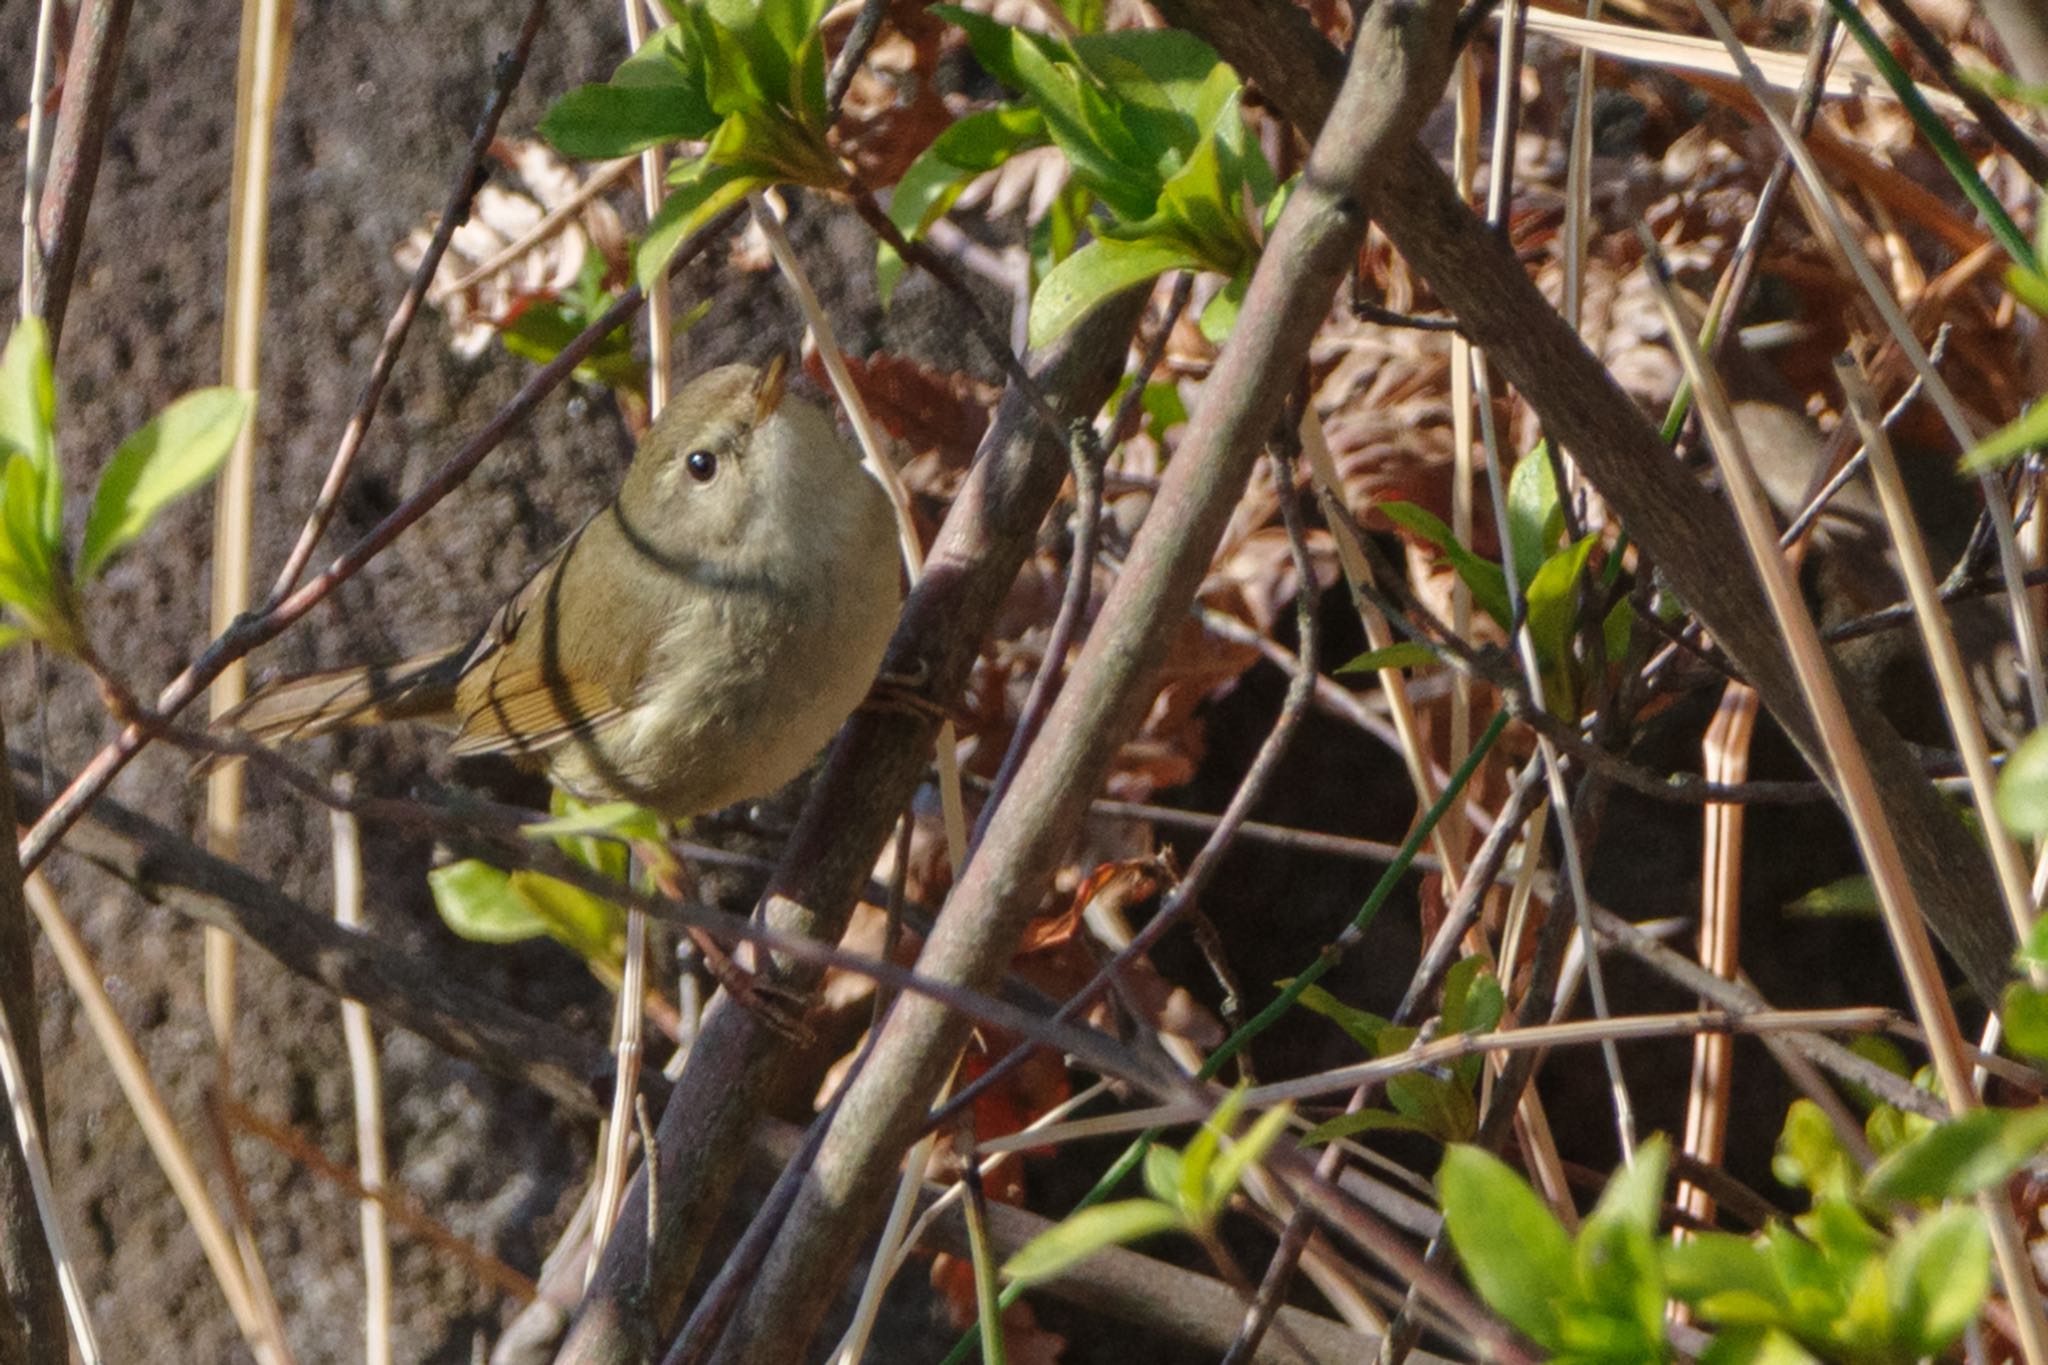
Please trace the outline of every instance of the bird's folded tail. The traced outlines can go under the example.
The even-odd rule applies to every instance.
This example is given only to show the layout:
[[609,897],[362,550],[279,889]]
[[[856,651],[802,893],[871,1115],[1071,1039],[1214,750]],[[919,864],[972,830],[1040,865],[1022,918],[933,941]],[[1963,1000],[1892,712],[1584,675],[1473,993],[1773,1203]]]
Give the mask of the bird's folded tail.
[[263,683],[248,698],[213,722],[216,729],[233,729],[266,743],[315,737],[343,728],[372,726],[399,721],[453,721],[456,687],[471,648],[465,645],[384,665],[360,666],[282,677]]

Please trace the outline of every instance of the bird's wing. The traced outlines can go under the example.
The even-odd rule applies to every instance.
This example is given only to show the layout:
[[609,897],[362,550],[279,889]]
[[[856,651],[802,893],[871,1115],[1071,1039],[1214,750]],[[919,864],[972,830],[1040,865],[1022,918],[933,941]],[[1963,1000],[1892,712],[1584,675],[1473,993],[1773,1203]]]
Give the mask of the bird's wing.
[[[473,647],[456,698],[460,730],[449,751],[455,757],[495,753],[535,755],[574,737],[591,735],[624,715],[638,684],[643,652],[608,625],[618,619],[612,611],[565,612],[559,609],[566,585],[589,571],[593,556],[578,557],[577,548],[607,532],[609,507],[596,514],[565,541],[501,607]],[[586,584],[584,601],[597,601]]]

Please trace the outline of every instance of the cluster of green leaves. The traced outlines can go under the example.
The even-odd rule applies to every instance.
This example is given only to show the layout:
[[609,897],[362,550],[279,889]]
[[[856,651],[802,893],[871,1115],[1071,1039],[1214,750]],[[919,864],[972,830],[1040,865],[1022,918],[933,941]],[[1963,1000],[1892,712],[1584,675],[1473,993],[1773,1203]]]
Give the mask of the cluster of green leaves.
[[[504,944],[549,936],[586,961],[607,982],[615,985],[623,959],[626,910],[618,903],[558,878],[530,870],[507,871],[477,859],[461,859],[431,871],[428,880],[438,913],[453,932],[473,941]],[[521,830],[527,837],[552,839],[567,856],[602,877],[626,885],[630,870],[629,840],[655,845],[661,834],[658,816],[626,801],[590,806],[556,789],[552,799],[552,819],[527,825]]]
[[[954,6],[933,9],[965,31],[975,55],[992,75],[1022,96],[1020,101],[969,115],[945,130],[905,173],[890,204],[891,220],[913,239],[945,212],[972,179],[1031,147],[1056,146],[1066,157],[1073,179],[1048,221],[1047,270],[1034,293],[1028,327],[1031,343],[1038,346],[1060,335],[1111,295],[1175,269],[1215,272],[1228,280],[1200,318],[1205,334],[1220,339],[1235,321],[1263,235],[1280,205],[1271,167],[1247,129],[1241,110],[1242,84],[1211,48],[1190,34],[1173,30],[1136,30],[1055,37],[1015,28]],[[885,290],[901,265],[885,246],[880,264]],[[1080,228],[1086,226],[1094,240],[1077,246]]]
[[644,284],[653,280],[688,236],[753,190],[780,183],[832,189],[845,185],[846,174],[828,144],[823,40],[819,28],[826,0],[668,0],[674,23],[657,31],[619,67],[610,81],[582,87],[558,99],[541,122],[541,132],[564,156],[611,159],[675,141],[704,141],[702,154],[680,161],[669,171],[670,190],[635,254],[636,273]]
[[[1363,1132],[1393,1129],[1420,1133],[1446,1143],[1469,1141],[1477,1131],[1477,1090],[1485,1059],[1477,1053],[1458,1059],[1441,1073],[1418,1070],[1391,1077],[1384,1086],[1388,1108],[1367,1108],[1330,1119],[1304,1134],[1304,1143],[1326,1142]],[[1480,957],[1470,957],[1457,962],[1446,975],[1437,1035],[1484,1033],[1498,1026],[1505,1002],[1500,984]],[[1300,995],[1300,1004],[1338,1024],[1375,1059],[1405,1052],[1420,1036],[1416,1028],[1394,1026],[1384,1018],[1345,1004],[1321,988],[1312,986]]]
[[[587,254],[575,285],[555,297],[530,299],[502,324],[499,335],[508,352],[538,364],[547,364],[614,305],[617,297],[605,286],[606,264],[600,253]],[[575,377],[584,382],[643,396],[646,390],[646,365],[634,354],[630,330],[621,326],[602,339],[575,369]],[[678,327],[688,327],[708,305],[708,300],[692,316],[679,320]]]
[[1634,1167],[1618,1173],[1575,1239],[1519,1176],[1491,1156],[1470,1148],[1451,1148],[1437,1178],[1447,1229],[1480,1296],[1556,1359],[1586,1364],[1669,1360],[1662,1329],[1666,1297],[1685,1304],[1716,1336],[1700,1359],[1711,1364],[1815,1362],[1901,1365],[1944,1351],[1977,1315],[1990,1288],[1990,1246],[1971,1196],[1997,1187],[2048,1143],[2048,1108],[1979,1111],[1940,1123],[1879,1104],[1866,1121],[1866,1135],[1880,1160],[1866,1175],[1818,1106],[1800,1099],[1790,1109],[1772,1165],[1779,1180],[1810,1195],[1808,1212],[1749,1236],[1710,1231],[1673,1243],[1655,1236],[1667,1156],[1661,1140],[1645,1144]]
[[39,318],[27,318],[14,328],[0,357],[0,608],[0,648],[27,638],[37,640],[62,653],[88,653],[78,588],[101,574],[120,551],[135,540],[166,505],[209,480],[231,450],[253,404],[249,395],[229,387],[202,389],[182,397],[121,443],[100,474],[75,555],[64,544],[64,488],[57,452],[55,387],[46,332]]
[[1284,1104],[1260,1115],[1240,1138],[1229,1137],[1244,1109],[1244,1092],[1241,1087],[1227,1095],[1182,1151],[1155,1142],[1145,1152],[1143,1176],[1149,1197],[1100,1204],[1077,1211],[1021,1248],[1003,1267],[1005,1277],[1026,1283],[1054,1276],[1099,1251],[1169,1231],[1181,1231],[1210,1244],[1217,1223],[1248,1169],[1266,1153],[1287,1125],[1292,1109]]
[[1552,1361],[1581,1365],[1661,1362],[1670,1358],[1663,1332],[1665,1298],[1657,1228],[1668,1155],[1660,1139],[1642,1146],[1633,1166],[1616,1173],[1575,1239],[1532,1189],[1501,1161],[1477,1147],[1457,1146],[1447,1151],[1436,1180],[1447,1233],[1481,1296],[1505,1319],[1550,1354]]
[[[1560,716],[1574,719],[1591,663],[1575,649],[1588,596],[1581,583],[1598,535],[1590,533],[1566,544],[1564,516],[1553,463],[1541,445],[1517,462],[1508,485],[1509,557],[1524,598],[1527,622],[1543,678],[1546,703]],[[1378,509],[1397,525],[1434,548],[1471,591],[1472,601],[1504,630],[1512,630],[1514,620],[1506,569],[1463,544],[1440,518],[1413,503],[1395,500],[1378,504]],[[1433,662],[1434,653],[1418,642],[1405,642],[1358,656],[1337,671],[1344,674]],[[1622,658],[1634,623],[1633,607],[1625,598],[1609,607],[1599,626],[1606,659]],[[1610,586],[1620,569],[1619,557],[1610,557],[1602,586]]]

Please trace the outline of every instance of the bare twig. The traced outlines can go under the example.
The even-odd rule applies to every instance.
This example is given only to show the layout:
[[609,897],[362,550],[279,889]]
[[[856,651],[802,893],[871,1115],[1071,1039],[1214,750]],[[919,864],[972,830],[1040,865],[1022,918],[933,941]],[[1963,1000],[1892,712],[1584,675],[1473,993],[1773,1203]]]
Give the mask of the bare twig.
[[85,0],[78,9],[57,117],[49,149],[49,167],[41,193],[36,229],[43,263],[32,308],[45,318],[53,357],[58,349],[111,115],[112,103],[133,0]]
[[[38,1199],[27,1151],[17,1136],[0,1140],[0,1268],[12,1314],[18,1324],[22,1358],[32,1365],[61,1365],[66,1360],[65,1307],[55,1263],[38,1214]],[[34,971],[34,951],[20,865],[13,855],[0,851],[0,1012],[21,1060],[21,1100],[28,1122],[40,1129],[47,1125]],[[4,722],[0,722],[0,831],[17,828],[13,779],[6,759]]]

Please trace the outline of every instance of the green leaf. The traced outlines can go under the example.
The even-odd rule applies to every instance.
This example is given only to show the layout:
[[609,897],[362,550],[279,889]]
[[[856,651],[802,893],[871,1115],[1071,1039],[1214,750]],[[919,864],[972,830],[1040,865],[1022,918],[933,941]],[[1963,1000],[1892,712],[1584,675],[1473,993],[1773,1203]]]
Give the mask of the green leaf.
[[1416,1130],[1445,1143],[1469,1141],[1476,1133],[1477,1107],[1472,1091],[1461,1075],[1448,1078],[1417,1070],[1388,1078],[1385,1088],[1388,1099],[1398,1113],[1414,1122]]
[[1791,1337],[1775,1329],[1740,1328],[1718,1334],[1699,1357],[1699,1365],[1826,1365],[1820,1358],[1812,1354]]
[[1475,955],[1461,959],[1450,968],[1445,977],[1441,1018],[1444,1030],[1454,1033],[1482,1032],[1494,1028],[1502,1017],[1504,998],[1501,986],[1484,959]]
[[1446,1229],[1480,1297],[1537,1344],[1554,1352],[1562,1347],[1561,1321],[1565,1306],[1577,1298],[1571,1243],[1562,1225],[1531,1189],[1506,1165],[1477,1147],[1455,1146],[1447,1150],[1436,1179]]
[[1030,346],[1042,347],[1065,333],[1095,307],[1128,288],[1150,280],[1165,271],[1199,264],[1183,244],[1155,239],[1131,242],[1100,238],[1080,248],[1046,275],[1033,296],[1028,327]]
[[590,963],[612,963],[618,959],[625,912],[615,905],[558,879],[533,872],[506,872],[476,860],[463,860],[429,872],[429,886],[442,919],[457,935],[480,942],[511,943],[548,935]]
[[622,961],[625,914],[623,907],[574,885],[543,874],[521,871],[512,873],[513,887],[533,906],[547,924],[550,936],[588,963],[614,965]]
[[564,812],[551,819],[524,824],[519,830],[524,837],[560,839],[586,835],[608,835],[627,840],[639,839],[658,840],[661,833],[661,818],[646,808],[627,801],[616,801],[598,804],[584,804],[571,798]]
[[761,177],[727,166],[714,166],[700,160],[689,164],[690,175],[674,185],[634,253],[635,275],[644,288],[654,287],[667,264],[687,239],[754,188],[766,183]]
[[1304,1146],[1320,1145],[1366,1132],[1381,1131],[1396,1131],[1416,1133],[1426,1136],[1437,1136],[1433,1129],[1424,1122],[1405,1115],[1381,1109],[1368,1109],[1336,1116],[1305,1131],[1300,1140]]
[[2024,970],[2030,970],[2036,967],[2048,967],[2048,916],[2037,916],[2029,930],[2026,938],[2015,957],[2015,964]]
[[1285,1130],[1292,1116],[1292,1105],[1284,1103],[1264,1112],[1240,1137],[1230,1141],[1209,1172],[1205,1194],[1207,1207],[1212,1216],[1220,1211],[1238,1187],[1246,1169],[1261,1159]]
[[1874,886],[1867,874],[1847,875],[1807,892],[1785,908],[1789,914],[1816,918],[1854,916],[1859,917],[1874,916],[1880,911]]
[[1901,1233],[1887,1259],[1885,1278],[1891,1290],[1893,1314],[1914,1356],[1932,1356],[1944,1350],[1973,1322],[1990,1288],[1990,1246],[1980,1213],[1971,1205],[1951,1205],[1924,1217]]
[[547,923],[512,885],[510,873],[475,859],[465,859],[429,871],[428,882],[438,913],[451,930],[463,938],[490,943],[511,943],[539,937],[549,932]]
[[166,505],[208,481],[227,458],[253,407],[253,395],[230,387],[200,389],[176,400],[122,443],[100,476],[81,542],[79,569],[80,582],[96,577],[112,556],[139,536]]
[[1641,1145],[1635,1162],[1614,1174],[1595,1209],[1582,1226],[1575,1245],[1576,1268],[1588,1298],[1606,1309],[1620,1327],[1633,1359],[1663,1359],[1664,1287],[1656,1233],[1669,1158],[1668,1145],[1659,1137]]
[[[579,159],[606,159],[630,155],[673,141],[705,138],[717,123],[698,124],[677,87],[606,84],[587,84],[563,95],[550,108],[538,126],[543,137],[563,156]],[[709,118],[707,105],[701,112]]]
[[[909,165],[893,191],[889,205],[890,220],[908,239],[915,240],[944,214],[974,178],[1004,163],[1018,152],[1047,142],[1044,118],[1037,110],[1026,106],[1004,106],[967,115],[950,125]],[[883,303],[887,303],[904,264],[895,249],[885,242],[878,244],[878,279]]]
[[2004,280],[2007,289],[2022,303],[2039,316],[2048,318],[2048,275],[2013,264],[2006,269]]
[[892,193],[889,218],[908,237],[918,236],[949,208],[970,179],[1002,165],[1019,151],[1044,144],[1047,139],[1044,117],[1034,108],[1010,105],[972,113],[949,125],[906,170]]
[[1773,1175],[1787,1186],[1806,1189],[1817,1198],[1848,1193],[1856,1188],[1859,1177],[1855,1163],[1841,1142],[1823,1111],[1809,1100],[1799,1099],[1790,1104],[1772,1162]]
[[27,631],[21,628],[0,624],[0,652],[4,652],[8,648],[29,638]]
[[1001,1272],[1009,1279],[1026,1283],[1053,1277],[1102,1250],[1175,1229],[1182,1223],[1176,1210],[1150,1199],[1114,1202],[1080,1210],[1031,1241],[1004,1265]]
[[1377,509],[1403,529],[1419,537],[1439,550],[1471,591],[1475,602],[1504,629],[1510,623],[1511,615],[1504,574],[1500,566],[1483,559],[1462,545],[1442,521],[1421,507],[1403,501],[1393,500],[1377,504]]
[[1389,1021],[1382,1017],[1346,1004],[1320,986],[1310,985],[1303,989],[1296,1002],[1303,1007],[1336,1023],[1371,1055],[1381,1056],[1380,1040],[1389,1027]]
[[2036,1156],[2048,1142],[2048,1105],[2017,1110],[1981,1109],[1942,1122],[1880,1163],[1871,1173],[1865,1186],[1865,1197],[1876,1201],[1963,1198],[2001,1183],[2022,1164]]
[[1147,1146],[1142,1165],[1143,1180],[1149,1193],[1161,1203],[1178,1208],[1181,1191],[1182,1158],[1180,1153],[1162,1143],[1154,1142]]
[[2006,987],[2000,1012],[2006,1043],[2015,1051],[2036,1061],[2048,1061],[2048,993],[2037,990],[2025,982],[2013,982]]
[[2048,727],[2032,732],[2010,755],[1999,774],[1995,804],[2000,818],[2016,834],[2032,836],[2048,833]]
[[1414,641],[1404,641],[1386,647],[1365,652],[1334,670],[1338,676],[1377,672],[1381,670],[1421,667],[1436,663],[1439,656],[1430,646]]
[[55,391],[46,329],[40,318],[30,317],[16,324],[0,357],[0,454],[10,448],[26,455],[38,481],[34,525],[43,544],[54,549],[62,539],[62,481],[55,448]]
[[[1630,645],[1635,623],[1635,607],[1626,597],[1613,604],[1602,624],[1602,646],[1606,661],[1615,663],[1625,659]],[[1619,556],[1610,556],[1608,563],[1611,567],[1619,564]]]
[[[1539,660],[1547,666],[1570,657],[1572,637],[1578,615],[1578,583],[1591,550],[1599,537],[1591,532],[1571,546],[1546,560],[1525,586],[1528,626]],[[1574,699],[1552,697],[1553,705],[1570,705]]]
[[1249,284],[1250,270],[1248,265],[1239,273],[1228,279],[1204,308],[1198,321],[1199,328],[1206,339],[1219,346],[1228,340],[1235,328]]
[[1179,1184],[1174,1202],[1183,1214],[1190,1219],[1205,1221],[1211,1212],[1204,1201],[1211,1168],[1220,1149],[1222,1139],[1235,1125],[1244,1104],[1244,1086],[1238,1086],[1229,1091],[1195,1133],[1182,1152]]
[[1545,443],[1541,443],[1515,463],[1507,494],[1509,531],[1518,582],[1529,584],[1561,540],[1564,524],[1563,511],[1555,478],[1555,470]]
[[2038,400],[2017,419],[1983,439],[1964,456],[1960,466],[1963,473],[1979,472],[2000,467],[2035,447],[2048,443],[2048,400]]
[[1725,1326],[1770,1326],[1784,1323],[1790,1316],[1790,1304],[1778,1273],[1763,1244],[1729,1233],[1705,1232],[1663,1247],[1662,1261],[1665,1284],[1672,1296],[1691,1306],[1703,1320]]

